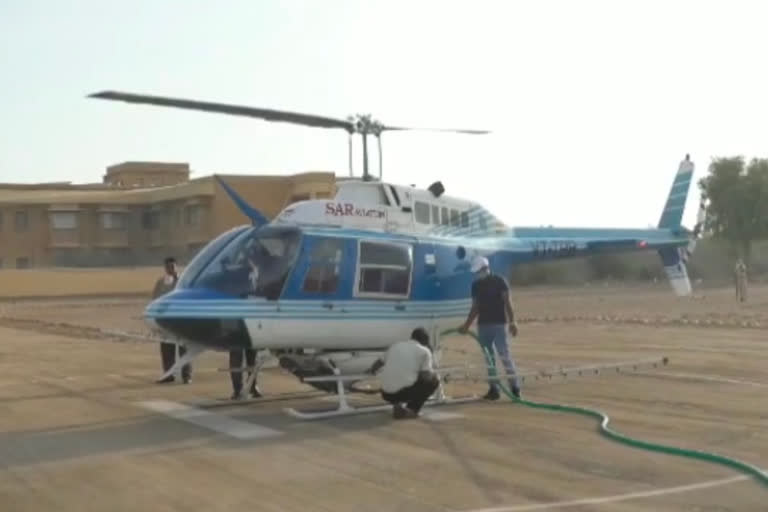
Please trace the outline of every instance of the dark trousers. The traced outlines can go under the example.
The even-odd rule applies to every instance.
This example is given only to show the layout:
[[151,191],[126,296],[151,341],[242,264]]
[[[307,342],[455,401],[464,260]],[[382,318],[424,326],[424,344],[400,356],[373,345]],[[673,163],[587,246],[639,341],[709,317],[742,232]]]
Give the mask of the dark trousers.
[[[252,349],[239,349],[229,351],[229,365],[230,369],[241,368],[243,361],[243,356],[245,353],[246,365],[248,367],[254,367],[256,359],[256,350]],[[239,394],[242,389],[243,372],[230,372],[231,379],[234,393]],[[250,391],[254,392],[256,388],[255,378],[250,390]],[[249,377],[253,372],[248,372]]]
[[389,393],[382,391],[382,398],[386,401],[393,404],[400,404],[405,402],[407,408],[415,412],[419,412],[423,405],[427,400],[437,389],[439,385],[439,380],[434,376],[424,379],[419,377],[415,383],[409,387],[403,388],[395,393]]
[[[168,343],[160,343],[160,347],[163,372],[167,372],[172,367],[175,362],[175,352],[176,348],[174,344]],[[182,367],[182,378],[187,381],[191,376],[191,368],[190,364],[187,364]],[[186,348],[182,346],[179,346],[179,355],[180,357],[184,356],[186,352]]]

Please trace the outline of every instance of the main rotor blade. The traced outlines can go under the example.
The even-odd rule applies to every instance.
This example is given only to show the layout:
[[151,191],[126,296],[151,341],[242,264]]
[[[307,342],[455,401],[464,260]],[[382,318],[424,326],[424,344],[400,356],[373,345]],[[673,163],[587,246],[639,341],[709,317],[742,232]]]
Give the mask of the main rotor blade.
[[267,121],[284,122],[316,127],[331,128],[341,128],[351,133],[355,130],[353,124],[349,121],[320,116],[268,109],[183,99],[127,93],[115,91],[104,91],[92,94],[88,97],[95,98],[171,107],[259,118]]
[[421,131],[444,132],[449,132],[469,134],[488,134],[492,132],[488,130],[457,129],[439,128],[430,128],[408,127],[404,127],[384,126],[381,131]]

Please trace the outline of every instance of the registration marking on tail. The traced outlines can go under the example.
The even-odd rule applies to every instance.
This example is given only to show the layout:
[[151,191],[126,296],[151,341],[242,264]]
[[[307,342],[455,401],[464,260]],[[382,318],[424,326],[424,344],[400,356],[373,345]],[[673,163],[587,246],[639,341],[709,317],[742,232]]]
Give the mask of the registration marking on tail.
[[283,434],[283,432],[249,422],[238,420],[222,414],[213,413],[202,409],[166,400],[153,400],[138,403],[143,407],[179,420],[242,440],[251,440],[278,436]]

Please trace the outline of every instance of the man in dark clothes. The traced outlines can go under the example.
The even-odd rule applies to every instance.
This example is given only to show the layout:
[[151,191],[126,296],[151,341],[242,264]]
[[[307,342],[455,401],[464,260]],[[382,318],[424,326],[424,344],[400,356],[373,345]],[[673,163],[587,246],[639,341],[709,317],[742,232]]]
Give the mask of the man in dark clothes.
[[482,256],[478,256],[472,261],[471,270],[478,278],[472,283],[472,307],[467,319],[459,331],[465,334],[473,322],[477,317],[478,325],[478,336],[481,347],[489,354],[491,361],[488,369],[489,383],[489,390],[484,398],[491,400],[496,400],[500,397],[497,381],[489,379],[495,375],[495,362],[494,347],[498,353],[505,367],[512,393],[520,399],[520,388],[516,375],[517,371],[509,353],[507,331],[513,336],[517,336],[517,328],[509,294],[509,286],[504,278],[491,273],[488,260]]
[[[166,294],[174,289],[178,280],[176,261],[173,257],[169,257],[164,260],[164,276],[158,279],[154,287],[152,295],[153,300]],[[175,363],[176,353],[176,345],[172,343],[167,343],[161,342],[160,347],[163,373],[167,372]],[[191,366],[188,364],[182,368],[182,378],[184,383],[187,384],[191,381]],[[170,375],[164,379],[161,379],[156,382],[161,384],[175,382],[175,375]],[[183,356],[186,352],[186,348],[179,345],[179,357]]]
[[[242,369],[243,355],[245,355],[246,367],[254,368],[256,361],[256,349],[238,349],[229,351],[229,365],[230,369]],[[238,400],[241,398],[242,388],[243,371],[230,372],[233,389],[232,400]],[[257,398],[262,396],[257,386],[256,379],[254,379],[249,390],[249,395],[253,398]],[[249,378],[252,374],[253,370],[248,373]]]

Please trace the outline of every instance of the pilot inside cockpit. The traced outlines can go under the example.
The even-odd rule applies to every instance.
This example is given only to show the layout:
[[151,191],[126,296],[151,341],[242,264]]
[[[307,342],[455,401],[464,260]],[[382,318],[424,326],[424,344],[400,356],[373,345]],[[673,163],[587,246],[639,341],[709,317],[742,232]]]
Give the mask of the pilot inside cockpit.
[[265,269],[269,267],[270,260],[272,257],[268,250],[256,240],[249,248],[246,254],[247,261],[250,268],[249,277],[251,291],[255,294],[258,290],[260,269]]

